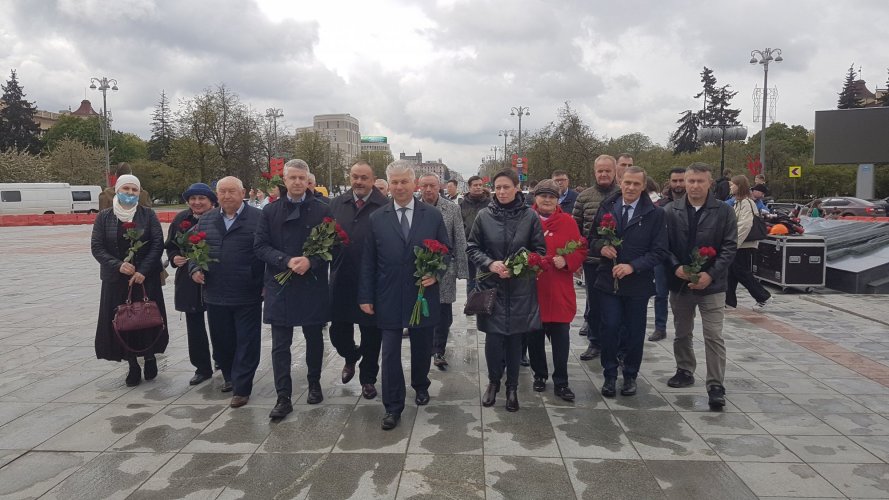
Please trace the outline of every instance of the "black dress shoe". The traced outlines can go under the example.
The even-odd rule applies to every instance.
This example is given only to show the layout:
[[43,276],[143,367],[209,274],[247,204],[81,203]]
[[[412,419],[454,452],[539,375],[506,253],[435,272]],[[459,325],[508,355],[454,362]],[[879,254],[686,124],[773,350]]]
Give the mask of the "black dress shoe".
[[489,407],[495,404],[496,400],[496,396],[499,391],[500,385],[493,383],[489,383],[483,396],[482,401],[482,406]]
[[719,411],[726,405],[725,396],[725,390],[724,386],[716,384],[717,385],[711,385],[708,389],[708,404],[711,410]]
[[521,358],[520,363],[521,366],[526,366],[524,367],[530,366],[530,362],[527,356],[525,355],[524,354]]
[[189,385],[197,385],[209,379],[213,376],[206,374],[200,373],[196,373],[189,381]]
[[341,378],[342,383],[346,384],[351,381],[355,374],[355,363],[350,364],[346,363],[342,369]]
[[429,394],[427,390],[417,390],[416,393],[415,401],[418,406],[422,406],[428,404],[430,400]]
[[377,395],[377,391],[375,388],[374,384],[362,384],[362,396],[366,399],[374,399]]
[[586,361],[594,359],[599,356],[601,351],[599,347],[593,346],[589,346],[587,350],[582,353],[580,357],[581,360]]
[[392,413],[386,413],[381,423],[381,428],[384,430],[390,430],[395,428],[400,420],[400,415]]
[[269,419],[280,419],[291,413],[293,409],[291,401],[291,398],[283,396],[279,396],[276,403],[275,407],[271,411],[269,415]]
[[158,372],[157,361],[155,357],[146,357],[144,361],[145,361],[144,372],[144,376],[145,380],[152,380],[157,377]]
[[589,331],[589,327],[588,323],[584,322],[583,326],[580,328],[579,332],[578,332],[580,336],[585,337],[587,336]]
[[323,401],[323,392],[321,388],[320,382],[310,382],[309,385],[307,400],[306,400],[308,404],[317,404]]
[[554,391],[555,395],[560,398],[566,401],[575,401],[575,395],[571,389],[567,386],[563,386],[561,387],[556,387]]
[[616,393],[616,377],[610,377],[606,378],[601,389],[602,396],[607,397],[615,397]]
[[625,378],[623,384],[621,391],[621,395],[626,396],[634,396],[637,392],[637,386],[635,378]]
[[506,392],[506,410],[510,412],[517,412],[519,409],[519,404],[517,396],[517,387],[507,387]]
[[448,365],[447,361],[442,353],[437,353],[433,355],[433,365],[441,369],[445,369]]
[[541,392],[545,391],[546,387],[546,380],[545,378],[535,377],[534,379],[533,386],[532,386],[534,391],[537,392]]
[[232,392],[233,388],[232,382],[228,381],[224,381],[224,382],[221,388],[221,392],[225,393],[228,392]]
[[662,340],[666,338],[666,332],[663,330],[656,330],[648,337],[648,341],[656,342]]
[[132,362],[129,366],[129,370],[125,382],[127,387],[132,387],[136,386],[140,384],[142,375],[140,367],[137,362]]
[[667,385],[673,388],[681,388],[688,387],[693,385],[695,381],[693,373],[683,369],[677,369],[676,374],[668,380]]

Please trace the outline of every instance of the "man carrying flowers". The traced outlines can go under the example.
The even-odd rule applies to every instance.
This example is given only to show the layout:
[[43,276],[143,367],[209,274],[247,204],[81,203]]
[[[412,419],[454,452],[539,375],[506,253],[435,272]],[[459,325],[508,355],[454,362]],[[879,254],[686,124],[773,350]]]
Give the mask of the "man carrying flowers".
[[711,167],[702,163],[692,163],[685,172],[686,194],[664,206],[669,244],[668,269],[671,306],[676,333],[674,351],[677,367],[676,373],[667,383],[669,387],[681,388],[693,385],[696,366],[692,335],[696,310],[701,314],[706,358],[708,402],[711,409],[718,410],[725,406],[725,389],[723,384],[726,360],[725,344],[722,335],[727,277],[737,249],[737,223],[733,209],[714,197],[710,190],[712,182]]

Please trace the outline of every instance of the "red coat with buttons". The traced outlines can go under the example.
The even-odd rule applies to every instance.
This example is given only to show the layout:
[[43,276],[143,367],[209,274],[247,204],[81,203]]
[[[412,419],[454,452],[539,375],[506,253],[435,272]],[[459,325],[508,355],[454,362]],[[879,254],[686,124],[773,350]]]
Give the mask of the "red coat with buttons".
[[[537,278],[537,288],[541,322],[570,323],[576,315],[576,297],[573,280],[573,275],[582,265],[586,257],[588,248],[586,244],[580,244],[573,253],[563,256],[567,265],[561,269],[553,268],[542,273]],[[547,257],[551,258],[557,255],[557,250],[565,247],[569,241],[580,241],[581,237],[577,224],[571,215],[564,212],[557,206],[555,212],[545,220],[541,216],[541,222],[544,232],[547,250]]]

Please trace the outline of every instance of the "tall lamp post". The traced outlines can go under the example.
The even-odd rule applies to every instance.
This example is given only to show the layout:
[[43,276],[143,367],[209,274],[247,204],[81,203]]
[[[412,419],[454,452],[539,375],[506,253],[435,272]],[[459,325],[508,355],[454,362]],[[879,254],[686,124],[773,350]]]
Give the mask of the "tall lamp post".
[[[494,158],[493,160],[496,165],[497,157],[497,152],[501,150],[500,149],[499,146],[492,146],[491,149],[494,154]],[[505,149],[504,151],[504,158],[505,156]]]
[[506,156],[507,146],[507,140],[512,134],[512,130],[499,130],[498,133],[498,137],[503,137],[504,142],[503,151],[504,156],[503,158],[504,168],[507,168],[507,160]]
[[764,73],[764,82],[762,96],[761,132],[760,143],[760,163],[765,170],[765,140],[768,94],[768,70],[770,62],[783,62],[782,52],[780,48],[766,48],[763,50],[752,50],[751,55],[750,64],[762,64]]
[[101,91],[103,96],[103,124],[104,136],[105,156],[106,162],[105,166],[106,182],[110,185],[110,163],[109,140],[109,135],[110,129],[108,125],[107,100],[107,90],[118,91],[118,83],[116,79],[110,79],[106,77],[97,78],[93,76],[89,88],[95,90],[97,89]]
[[273,135],[272,156],[277,157],[278,153],[278,147],[277,124],[277,119],[284,116],[282,109],[278,108],[268,108],[265,115],[266,118],[271,118],[273,122]]
[[[522,141],[522,116],[529,116],[529,107],[517,106],[519,107],[512,107],[510,115],[513,116],[518,116],[518,157],[519,159],[523,158]],[[522,170],[521,165],[518,169],[518,173],[521,177]]]

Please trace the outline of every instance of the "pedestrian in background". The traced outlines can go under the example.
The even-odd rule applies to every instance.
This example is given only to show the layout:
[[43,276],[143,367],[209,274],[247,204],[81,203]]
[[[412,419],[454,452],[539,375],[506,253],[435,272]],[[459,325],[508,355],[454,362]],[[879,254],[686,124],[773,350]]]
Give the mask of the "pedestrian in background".
[[737,287],[739,283],[744,286],[756,301],[756,308],[762,309],[772,296],[754,276],[752,268],[757,252],[759,241],[745,241],[749,234],[756,220],[760,215],[755,203],[751,200],[748,180],[743,174],[731,178],[730,188],[735,200],[733,207],[737,223],[737,252],[729,270],[725,301],[726,305],[733,308],[737,308]]

